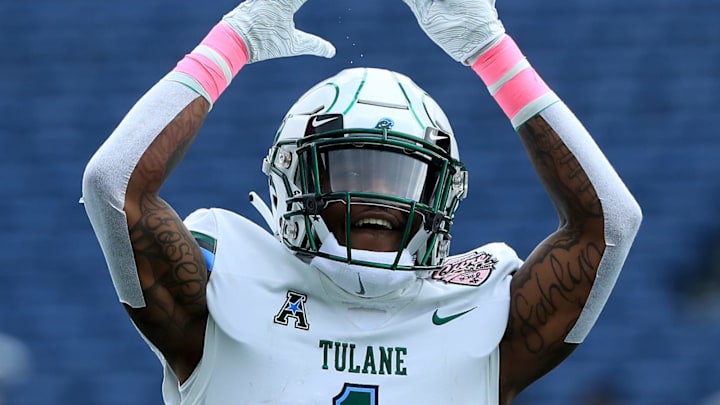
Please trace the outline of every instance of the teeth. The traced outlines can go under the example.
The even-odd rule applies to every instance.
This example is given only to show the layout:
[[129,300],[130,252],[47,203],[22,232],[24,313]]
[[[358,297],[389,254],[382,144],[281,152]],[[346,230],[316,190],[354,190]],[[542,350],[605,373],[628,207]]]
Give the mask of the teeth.
[[366,225],[372,225],[381,226],[389,230],[392,230],[392,225],[388,220],[375,218],[366,218],[360,220],[355,223],[354,222],[354,226],[358,227]]

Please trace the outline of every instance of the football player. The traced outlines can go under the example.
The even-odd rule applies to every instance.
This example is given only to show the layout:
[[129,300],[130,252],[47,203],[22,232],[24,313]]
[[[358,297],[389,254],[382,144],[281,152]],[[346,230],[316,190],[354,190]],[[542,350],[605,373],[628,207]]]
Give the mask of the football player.
[[499,21],[493,0],[405,0],[426,34],[451,57],[476,72],[520,136],[559,216],[559,226],[523,261],[505,243],[493,243],[450,257],[451,226],[455,212],[467,192],[468,178],[451,125],[438,104],[405,74],[374,68],[350,68],[313,86],[289,109],[262,164],[271,189],[269,204],[250,194],[271,232],[228,210],[198,209],[183,221],[159,194],[160,186],[184,156],[215,102],[244,65],[274,58],[308,54],[331,58],[336,50],[328,41],[296,29],[292,18],[305,0],[246,0],[221,19],[196,48],[138,101],[87,165],[82,185],[85,207],[106,258],[114,286],[133,323],[164,365],[163,397],[167,404],[379,404],[507,404],[523,389],[559,364],[585,339],[608,298],[642,219],[638,204],[579,120],[539,76]]

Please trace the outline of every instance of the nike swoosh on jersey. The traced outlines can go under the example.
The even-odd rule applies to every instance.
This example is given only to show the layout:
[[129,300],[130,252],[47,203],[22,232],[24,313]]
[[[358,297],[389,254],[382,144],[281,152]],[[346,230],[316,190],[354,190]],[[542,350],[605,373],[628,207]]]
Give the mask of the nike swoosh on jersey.
[[446,317],[442,317],[438,315],[438,309],[435,310],[432,317],[432,324],[439,326],[449,322],[462,316],[468,313],[477,308],[478,307],[474,307],[469,309]]
[[366,291],[359,274],[358,275],[358,283],[359,281],[360,290],[356,292],[359,295],[365,295]]

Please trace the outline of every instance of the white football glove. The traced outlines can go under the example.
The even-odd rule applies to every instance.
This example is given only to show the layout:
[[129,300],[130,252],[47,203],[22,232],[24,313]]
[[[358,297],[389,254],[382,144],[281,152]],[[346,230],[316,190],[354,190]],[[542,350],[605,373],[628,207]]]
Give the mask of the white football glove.
[[303,55],[314,55],[329,58],[335,56],[335,48],[331,43],[317,36],[296,29],[293,18],[296,11],[304,4],[306,0],[245,0],[221,19],[233,28],[243,39],[248,51],[248,63],[276,58]]
[[487,47],[500,39],[505,32],[505,29],[498,17],[495,7],[495,0],[403,0],[412,10],[424,32],[438,45],[455,60],[467,65]]

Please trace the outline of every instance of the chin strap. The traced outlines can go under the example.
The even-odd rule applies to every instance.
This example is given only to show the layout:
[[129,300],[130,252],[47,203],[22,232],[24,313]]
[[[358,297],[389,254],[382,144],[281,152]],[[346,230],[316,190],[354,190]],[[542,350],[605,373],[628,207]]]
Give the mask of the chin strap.
[[249,193],[249,199],[254,208],[258,211],[265,221],[273,234],[277,234],[277,224],[274,222],[272,213],[268,206],[256,192],[253,191]]

